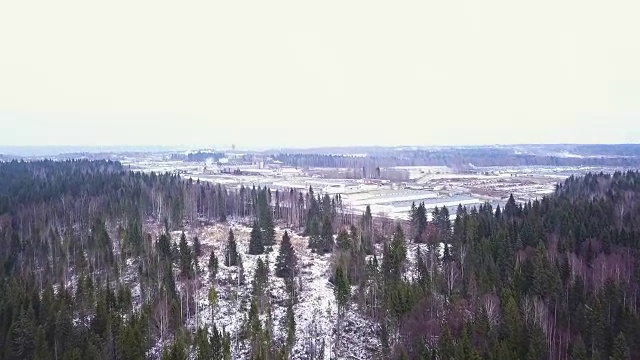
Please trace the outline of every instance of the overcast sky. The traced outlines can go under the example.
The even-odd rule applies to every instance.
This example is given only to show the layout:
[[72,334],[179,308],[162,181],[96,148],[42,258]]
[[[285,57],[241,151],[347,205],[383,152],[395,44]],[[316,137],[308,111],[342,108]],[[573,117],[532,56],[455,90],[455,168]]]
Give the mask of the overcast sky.
[[182,145],[227,147],[234,142],[240,147],[346,145],[414,145],[581,142],[640,142],[640,1],[541,0],[533,1],[496,0],[444,1],[331,1],[135,1],[32,1],[0,1],[0,145]]

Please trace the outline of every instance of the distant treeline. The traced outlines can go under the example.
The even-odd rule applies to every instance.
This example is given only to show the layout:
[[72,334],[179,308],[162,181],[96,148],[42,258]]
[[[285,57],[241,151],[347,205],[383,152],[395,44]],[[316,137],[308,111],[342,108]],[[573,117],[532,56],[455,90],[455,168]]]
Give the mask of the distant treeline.
[[274,155],[274,159],[282,162],[287,165],[301,167],[369,168],[399,166],[439,166],[466,167],[470,165],[481,167],[492,166],[597,166],[634,167],[640,165],[640,147],[631,145],[623,146],[618,150],[604,146],[602,148],[595,146],[574,147],[578,150],[575,154],[588,157],[566,157],[559,155],[551,155],[530,153],[524,154],[516,153],[513,148],[496,148],[488,147],[466,148],[457,148],[379,151],[368,156],[359,156],[297,153],[282,153]]
[[177,160],[181,160],[191,162],[204,162],[211,158],[213,161],[217,161],[220,159],[225,157],[225,154],[221,152],[208,152],[199,151],[194,153],[182,154],[172,154],[172,159]]

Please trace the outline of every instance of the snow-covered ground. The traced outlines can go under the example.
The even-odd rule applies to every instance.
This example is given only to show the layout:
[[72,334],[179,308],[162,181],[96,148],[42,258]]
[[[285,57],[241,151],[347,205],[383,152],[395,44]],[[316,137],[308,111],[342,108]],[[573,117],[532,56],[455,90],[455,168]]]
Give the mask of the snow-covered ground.
[[[288,294],[283,280],[275,276],[275,263],[284,229],[276,229],[276,243],[271,253],[256,256],[247,254],[248,248],[250,228],[234,222],[228,225],[218,224],[185,231],[189,245],[196,234],[202,243],[202,253],[198,260],[201,271],[199,275],[200,285],[196,296],[198,307],[197,315],[190,320],[189,326],[194,328],[198,325],[204,327],[214,323],[219,329],[223,329],[231,334],[233,359],[246,359],[249,350],[248,343],[242,340],[241,329],[247,318],[251,299],[252,282],[258,258],[269,263],[270,273],[267,293],[272,305],[273,329],[275,343],[283,343],[286,336],[285,323]],[[308,353],[311,347],[316,347],[316,354],[322,351],[324,359],[367,359],[380,349],[376,325],[362,316],[353,303],[342,318],[342,330],[339,335],[337,329],[338,312],[332,285],[328,280],[331,272],[331,254],[319,255],[311,252],[308,248],[308,238],[300,236],[289,231],[292,243],[298,257],[299,278],[295,281],[298,288],[298,301],[294,307],[296,327],[296,340],[289,359],[310,359]],[[238,286],[238,267],[225,267],[224,262],[224,253],[227,242],[229,227],[233,230],[239,252],[243,260],[245,284]],[[208,292],[212,284],[207,266],[212,248],[218,258],[219,268],[215,284],[218,294],[218,301],[213,308],[213,313],[208,298]],[[172,232],[172,241],[179,241],[180,232]],[[336,357],[335,351],[338,338],[340,341],[340,351]],[[134,297],[139,296],[139,289],[132,289]],[[178,280],[177,285],[180,290],[182,286]],[[126,267],[134,268],[133,262]],[[132,273],[126,277],[133,277]]]

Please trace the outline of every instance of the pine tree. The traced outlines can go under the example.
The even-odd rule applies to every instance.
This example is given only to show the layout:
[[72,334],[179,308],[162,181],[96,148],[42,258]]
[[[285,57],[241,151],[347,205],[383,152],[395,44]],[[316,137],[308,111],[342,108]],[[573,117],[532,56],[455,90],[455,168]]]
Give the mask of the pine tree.
[[292,278],[294,275],[295,269],[297,265],[297,258],[289,236],[287,231],[285,231],[280,246],[278,257],[276,259],[276,276],[283,278]]
[[225,253],[225,258],[224,263],[226,267],[232,266],[236,266],[238,263],[239,257],[236,244],[235,238],[232,230],[230,228],[229,232],[226,250]]
[[254,224],[250,234],[250,240],[249,244],[248,253],[252,255],[258,255],[263,254],[265,249],[264,244],[262,240],[262,234],[257,222],[254,222]]

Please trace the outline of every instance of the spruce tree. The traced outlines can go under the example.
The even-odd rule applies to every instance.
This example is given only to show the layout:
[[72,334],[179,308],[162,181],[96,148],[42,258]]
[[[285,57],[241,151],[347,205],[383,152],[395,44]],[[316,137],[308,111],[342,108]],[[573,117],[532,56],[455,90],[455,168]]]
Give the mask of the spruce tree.
[[276,276],[283,278],[292,278],[294,274],[297,263],[297,258],[289,236],[286,230],[281,241],[279,253],[276,259]]
[[275,244],[275,233],[273,215],[273,211],[269,203],[266,186],[262,191],[261,189],[258,198],[258,219],[261,231],[262,241],[265,246],[271,246]]
[[245,284],[245,274],[243,261],[241,256],[238,254],[237,260],[238,270],[238,281],[241,285]]
[[248,253],[252,255],[259,255],[264,253],[264,244],[262,238],[262,234],[257,222],[254,222],[254,224],[250,234],[250,240],[249,244]]
[[334,294],[340,310],[344,309],[348,302],[350,297],[350,290],[351,290],[348,277],[346,271],[339,265],[336,269],[334,277]]
[[286,345],[289,351],[294,346],[295,342],[295,333],[296,325],[293,307],[292,301],[288,303],[286,314]]
[[237,247],[234,235],[232,230],[230,228],[229,232],[224,262],[225,266],[229,267],[230,266],[235,266],[238,264],[238,260],[239,256],[237,251]]
[[178,243],[174,241],[172,247],[171,252],[171,256],[172,262],[178,265],[180,265],[180,251]]
[[186,278],[191,278],[193,274],[193,257],[190,249],[187,243],[186,236],[184,232],[181,235],[179,247],[179,254],[181,275]]
[[584,342],[583,341],[581,336],[577,336],[579,337],[571,343],[570,348],[569,360],[587,360],[588,358]]
[[166,233],[162,233],[158,239],[156,246],[157,250],[162,258],[166,260],[171,260],[172,254],[171,244],[169,235]]
[[268,204],[265,213],[263,221],[262,219],[262,224],[261,228],[263,241],[266,246],[273,246],[275,243],[275,230],[272,211],[270,206]]
[[542,360],[547,358],[546,344],[545,339],[545,335],[541,328],[536,325],[534,325],[528,328],[528,342],[526,360]]
[[46,360],[51,358],[51,354],[49,350],[48,342],[46,337],[45,330],[43,326],[39,326],[36,332],[35,339],[35,351],[33,356],[33,360]]
[[613,345],[612,354],[612,360],[630,360],[630,351],[625,337],[623,332],[620,332],[616,338]]
[[366,206],[365,212],[362,218],[362,246],[364,250],[367,255],[372,255],[374,251],[373,230],[373,220],[371,210],[369,205]]
[[196,258],[201,256],[202,254],[202,250],[201,243],[198,237],[196,235],[193,240],[193,251]]
[[219,184],[218,183],[217,192],[217,210],[220,223],[221,222],[226,222],[226,189],[222,189],[221,185]]
[[261,258],[257,258],[256,267],[254,274],[253,285],[252,291],[254,296],[261,297],[264,293],[265,288],[266,290],[268,278],[269,272],[268,264],[264,262]]
[[207,360],[214,359],[214,355],[209,338],[207,329],[198,328],[196,332],[194,344],[195,350],[195,360]]
[[413,231],[412,235],[415,242],[422,242],[423,238],[423,233],[425,232],[427,225],[427,216],[426,207],[422,201],[412,212],[411,221],[411,227]]
[[215,279],[217,275],[218,269],[218,260],[213,249],[212,248],[210,255],[208,265],[209,275],[211,280]]
[[328,253],[333,251],[334,243],[332,226],[330,216],[326,215],[323,218],[323,220],[320,239],[321,243],[319,247],[319,253]]
[[438,350],[439,359],[448,360],[455,359],[455,348],[449,328],[449,327],[446,323],[443,327],[441,335],[439,339]]
[[218,302],[218,294],[215,287],[215,284],[212,284],[208,291],[207,296],[207,298],[209,302],[211,314],[211,321],[214,327],[215,327],[214,318],[214,309]]
[[338,234],[336,239],[336,243],[337,249],[342,250],[350,250],[352,245],[351,242],[351,238],[350,240],[349,235],[345,229],[342,229]]

